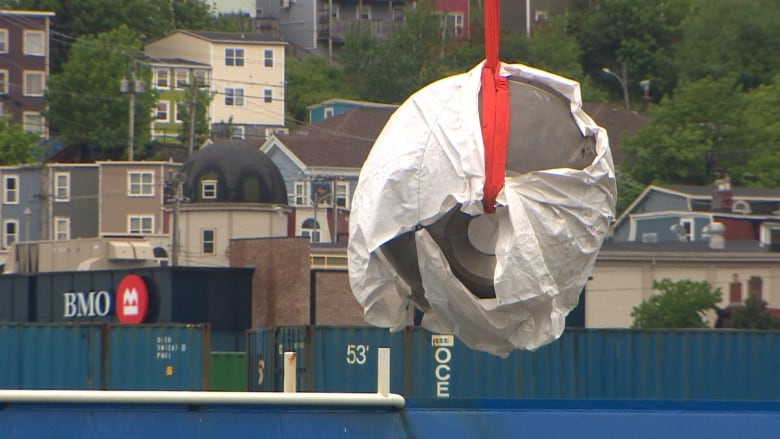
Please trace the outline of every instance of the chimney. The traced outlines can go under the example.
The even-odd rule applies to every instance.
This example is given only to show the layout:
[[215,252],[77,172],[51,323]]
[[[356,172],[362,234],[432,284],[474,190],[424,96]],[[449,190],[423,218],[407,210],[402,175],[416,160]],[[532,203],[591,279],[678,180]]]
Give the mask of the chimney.
[[730,304],[740,304],[742,301],[742,284],[739,280],[736,272],[733,276],[733,281],[729,285],[729,290]]
[[763,281],[760,276],[751,276],[748,282],[748,296],[756,298],[762,301],[762,287]]
[[733,202],[733,196],[730,181],[730,177],[727,176],[722,179],[715,180],[711,204],[711,211],[731,211]]

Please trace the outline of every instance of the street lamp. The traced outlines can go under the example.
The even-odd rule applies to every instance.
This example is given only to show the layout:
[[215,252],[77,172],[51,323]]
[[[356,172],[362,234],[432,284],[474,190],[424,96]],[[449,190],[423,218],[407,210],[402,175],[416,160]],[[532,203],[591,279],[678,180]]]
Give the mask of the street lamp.
[[650,96],[649,94],[650,90],[651,80],[644,80],[640,82],[640,86],[643,92],[643,107],[642,105],[643,112],[647,112],[649,108]]
[[624,101],[624,105],[627,110],[630,110],[629,94],[627,84],[627,72],[624,67],[621,72],[621,76],[619,76],[606,67],[602,68],[602,72],[607,75],[614,77],[618,81],[621,86],[623,93]]

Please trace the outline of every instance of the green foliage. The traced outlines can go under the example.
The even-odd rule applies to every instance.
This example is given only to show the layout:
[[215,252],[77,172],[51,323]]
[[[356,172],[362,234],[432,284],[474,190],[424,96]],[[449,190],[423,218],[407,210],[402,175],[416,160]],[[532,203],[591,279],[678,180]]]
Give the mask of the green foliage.
[[61,134],[68,144],[94,149],[122,149],[128,144],[129,96],[120,92],[120,80],[130,78],[131,69],[135,66],[137,80],[143,80],[147,85],[145,93],[136,93],[134,132],[136,149],[140,157],[143,148],[149,141],[151,112],[155,105],[155,97],[151,89],[151,69],[135,61],[141,55],[141,43],[136,34],[124,25],[115,30],[92,37],[82,37],[74,44],[69,62],[64,65],[62,73],[52,76],[49,81],[46,99],[49,106],[48,119],[55,132]]
[[682,83],[673,98],[663,100],[650,114],[651,123],[633,136],[627,136],[622,145],[628,157],[624,163],[626,171],[642,183],[674,183],[702,185],[711,183],[715,178],[729,172],[732,167],[747,158],[745,154],[734,154],[744,146],[735,134],[741,130],[740,113],[745,104],[744,97],[735,90],[733,78],[712,79],[706,78],[698,81]]
[[750,296],[745,300],[744,307],[740,308],[733,308],[728,327],[738,329],[757,329],[761,330],[774,329],[780,329],[780,318],[773,316],[767,307],[766,302],[754,296]]
[[780,9],[776,0],[689,0],[693,6],[682,26],[683,35],[676,58],[676,66],[683,75],[695,80],[709,76],[713,77],[734,76],[739,84],[748,88],[771,82],[774,76],[780,69],[780,25]]
[[195,124],[193,144],[195,150],[209,138],[210,130],[210,126],[208,118],[208,109],[213,96],[208,90],[191,87],[186,89],[185,88],[183,100],[178,103],[180,105],[182,117],[181,130],[178,139],[185,145],[189,144],[189,139],[191,115],[190,107],[194,96],[195,108]]
[[616,178],[618,198],[617,199],[616,212],[618,216],[626,210],[630,205],[644,190],[646,186],[633,178],[621,169],[619,164],[616,168]]
[[669,279],[664,279],[660,281],[654,281],[653,288],[661,292],[633,308],[631,315],[634,319],[632,328],[641,329],[686,328],[705,328],[709,326],[703,317],[703,313],[708,310],[716,310],[716,305],[721,299],[721,293],[719,288],[713,290],[710,284],[705,281],[682,280],[674,283]]
[[9,165],[31,163],[38,161],[41,151],[39,145],[41,138],[36,134],[25,132],[20,125],[10,125],[5,117],[0,117],[0,165]]
[[308,106],[333,98],[354,98],[351,86],[347,81],[343,70],[337,67],[328,65],[327,61],[315,56],[308,56],[302,60],[292,57],[287,57],[285,65],[286,83],[285,93],[288,124],[292,125],[308,123]]

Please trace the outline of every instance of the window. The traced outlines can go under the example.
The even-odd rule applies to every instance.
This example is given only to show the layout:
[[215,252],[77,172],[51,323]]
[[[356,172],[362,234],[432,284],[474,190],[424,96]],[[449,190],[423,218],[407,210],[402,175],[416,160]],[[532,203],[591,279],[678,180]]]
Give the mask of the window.
[[320,242],[320,234],[319,225],[317,221],[313,218],[309,218],[304,220],[301,226],[301,236],[309,238],[312,243]]
[[183,89],[189,86],[189,71],[184,69],[176,69],[175,73],[176,77],[176,89]]
[[232,128],[231,137],[232,139],[241,140],[245,139],[245,127],[243,126],[233,126]]
[[294,204],[297,206],[305,206],[309,205],[308,186],[303,182],[299,181],[294,183],[294,187],[295,195]]
[[4,94],[2,95],[8,94],[8,70],[0,70],[0,94]]
[[369,5],[365,5],[365,4],[361,6],[363,7],[357,6],[356,9],[356,18],[359,19],[370,20],[371,18],[371,6]]
[[55,201],[70,201],[70,172],[56,172],[54,175],[54,181],[55,187],[54,189]]
[[44,38],[45,36],[43,31],[25,30],[24,32],[23,51],[25,55],[40,56],[45,56],[45,42]]
[[156,68],[155,71],[155,77],[154,82],[157,88],[162,89],[168,89],[170,84],[169,79],[169,70],[166,68]]
[[694,241],[695,237],[694,228],[693,230],[694,224],[694,220],[691,218],[681,218],[680,221],[680,225],[684,233],[683,237],[689,242]]
[[203,180],[201,183],[202,195],[202,199],[217,199],[217,180]]
[[272,89],[265,89],[264,92],[264,102],[267,103],[272,103],[273,101],[273,93]]
[[333,116],[335,112],[334,108],[332,107],[325,107],[324,110],[324,119],[326,119]]
[[452,13],[447,15],[447,21],[446,25],[447,27],[447,31],[456,36],[461,36],[463,32],[463,27],[464,15],[457,13]]
[[338,4],[332,4],[331,7],[331,17],[336,19],[340,18],[340,5]]
[[70,240],[70,218],[66,217],[54,217],[54,236],[55,240]]
[[4,187],[3,196],[3,202],[6,204],[19,204],[19,177],[15,175],[6,175],[4,178],[3,189]]
[[8,30],[6,29],[0,29],[0,53],[7,53],[8,51]]
[[542,21],[546,21],[548,15],[546,10],[536,10],[534,14],[534,21],[538,22]]
[[153,229],[154,217],[150,215],[128,215],[128,233],[133,234],[149,234],[153,233]]
[[132,171],[128,173],[128,195],[133,196],[154,196],[154,176],[152,172],[138,171]]
[[209,85],[208,76],[208,71],[206,70],[194,70],[193,75],[195,82],[196,86],[207,86]]
[[215,229],[202,229],[202,253],[205,255],[211,255],[215,254]]
[[225,48],[225,66],[244,66],[244,49],[236,48]]
[[22,119],[23,130],[28,133],[38,134],[42,134],[44,131],[44,119],[40,113],[36,112],[25,111],[23,114],[23,121]]
[[183,123],[184,117],[184,112],[183,114],[184,109],[188,106],[183,102],[177,102],[175,105],[175,122],[178,123]]
[[225,88],[225,105],[230,106],[244,106],[244,88]]
[[45,84],[45,76],[44,72],[36,71],[24,71],[24,96],[43,96],[44,92]]
[[157,105],[157,109],[156,120],[162,121],[169,122],[169,101],[159,101]]
[[348,208],[348,202],[349,182],[336,182],[336,206],[339,208]]
[[18,234],[19,224],[17,220],[5,220],[3,223],[3,247],[8,248],[12,246],[18,239]]
[[273,50],[269,49],[265,49],[267,50],[264,50],[264,63],[265,67],[273,67],[274,63],[274,61]]
[[396,21],[404,21],[405,19],[405,12],[403,7],[393,7],[393,20]]

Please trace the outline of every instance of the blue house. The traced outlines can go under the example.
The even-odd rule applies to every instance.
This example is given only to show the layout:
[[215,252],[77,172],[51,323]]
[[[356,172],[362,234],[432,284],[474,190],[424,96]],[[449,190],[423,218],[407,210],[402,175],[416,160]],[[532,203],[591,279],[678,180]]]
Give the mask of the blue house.
[[369,102],[335,98],[316,104],[311,105],[307,107],[309,114],[309,123],[313,124],[333,116],[344,113],[352,109],[359,108],[397,109],[398,105]]

